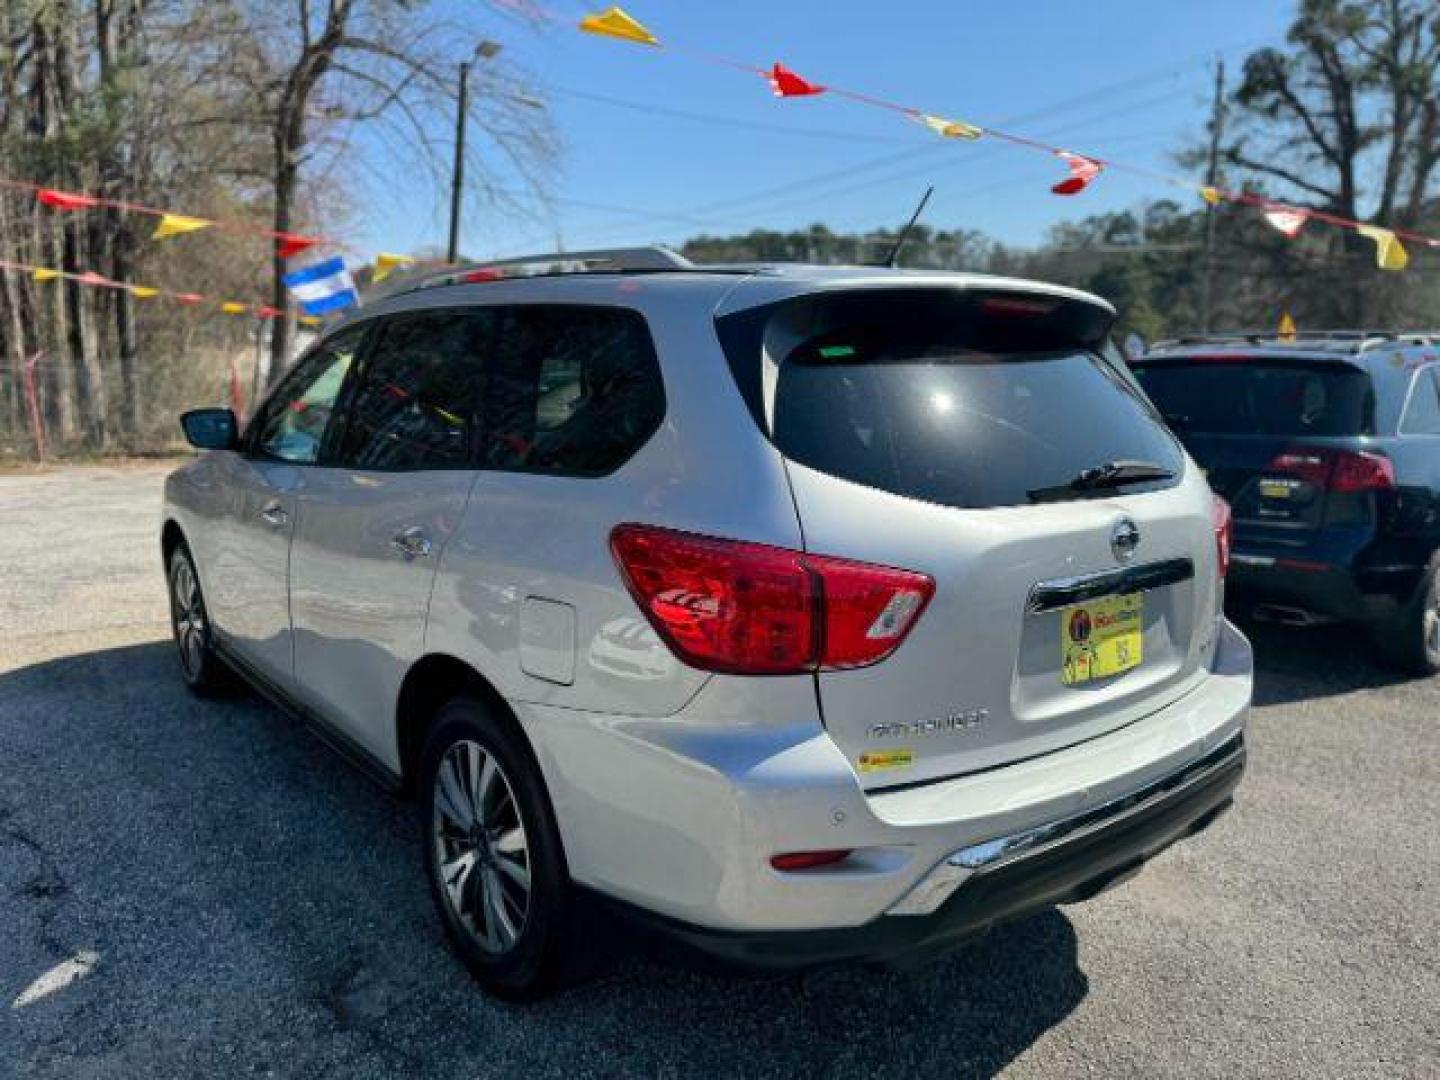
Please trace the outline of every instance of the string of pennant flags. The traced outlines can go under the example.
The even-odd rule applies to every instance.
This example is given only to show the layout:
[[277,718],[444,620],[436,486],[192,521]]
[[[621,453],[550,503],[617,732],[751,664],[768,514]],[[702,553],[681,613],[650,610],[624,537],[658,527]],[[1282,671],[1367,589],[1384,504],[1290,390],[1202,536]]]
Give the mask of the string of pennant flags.
[[1196,194],[1211,206],[1225,202],[1257,208],[1269,225],[1291,240],[1310,222],[1319,222],[1358,233],[1375,243],[1376,266],[1385,270],[1403,270],[1410,261],[1405,242],[1440,250],[1440,239],[1410,230],[1388,228],[1278,201],[1247,191],[1230,190],[1079,152],[1009,132],[939,115],[921,109],[810,79],[778,62],[768,68],[680,46],[665,44],[652,30],[617,5],[584,17],[579,24],[581,32],[659,49],[754,74],[766,80],[778,98],[804,98],[827,94],[899,114],[944,138],[971,142],[991,138],[1051,155],[1063,166],[1066,174],[1049,189],[1057,196],[1075,196],[1092,186],[1108,168],[1138,175]]

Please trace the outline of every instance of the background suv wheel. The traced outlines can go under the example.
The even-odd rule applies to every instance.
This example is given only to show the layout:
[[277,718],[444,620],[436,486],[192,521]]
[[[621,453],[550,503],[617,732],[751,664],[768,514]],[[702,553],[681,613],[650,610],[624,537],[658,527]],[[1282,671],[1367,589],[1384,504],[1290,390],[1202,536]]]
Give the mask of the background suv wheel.
[[440,708],[422,754],[419,782],[419,822],[431,892],[452,946],[475,977],[492,993],[514,1001],[542,997],[560,984],[575,954],[575,905],[557,828],[543,780],[527,745],[481,701],[461,697]]
[[1375,628],[1374,639],[1379,660],[1387,666],[1408,673],[1427,676],[1440,673],[1440,555],[1431,560],[1413,599],[1385,622]]

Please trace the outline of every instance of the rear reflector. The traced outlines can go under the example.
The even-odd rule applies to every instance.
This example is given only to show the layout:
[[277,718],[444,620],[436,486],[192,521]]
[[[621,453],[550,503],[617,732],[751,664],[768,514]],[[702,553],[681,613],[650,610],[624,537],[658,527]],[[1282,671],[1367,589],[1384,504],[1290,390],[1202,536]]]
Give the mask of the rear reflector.
[[611,550],[625,583],[658,634],[683,661],[703,670],[752,675],[770,675],[865,666],[882,660],[899,646],[934,593],[934,581],[923,574],[758,544],[716,538],[628,523],[612,531]]
[[773,856],[770,861],[773,868],[782,871],[801,871],[834,864],[844,861],[851,853],[850,848],[780,854]]
[[1394,465],[1387,457],[1366,451],[1335,450],[1315,447],[1291,447],[1275,457],[1268,466],[1268,470],[1294,476],[1322,489],[1334,492],[1357,492],[1394,489],[1395,485]]
[[1231,560],[1233,533],[1233,517],[1229,503],[1219,495],[1212,495],[1212,523],[1216,544],[1218,573],[1222,578],[1227,575]]

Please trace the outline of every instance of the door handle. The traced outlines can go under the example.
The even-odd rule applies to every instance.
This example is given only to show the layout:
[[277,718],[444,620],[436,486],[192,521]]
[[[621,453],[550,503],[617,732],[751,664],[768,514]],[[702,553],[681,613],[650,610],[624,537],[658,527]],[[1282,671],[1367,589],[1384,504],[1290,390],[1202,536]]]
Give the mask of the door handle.
[[289,513],[277,502],[272,502],[264,507],[259,513],[260,518],[270,525],[276,527],[284,526],[289,520]]
[[421,528],[416,525],[400,532],[391,540],[391,546],[397,551],[408,561],[418,557],[429,557],[433,550],[433,543]]

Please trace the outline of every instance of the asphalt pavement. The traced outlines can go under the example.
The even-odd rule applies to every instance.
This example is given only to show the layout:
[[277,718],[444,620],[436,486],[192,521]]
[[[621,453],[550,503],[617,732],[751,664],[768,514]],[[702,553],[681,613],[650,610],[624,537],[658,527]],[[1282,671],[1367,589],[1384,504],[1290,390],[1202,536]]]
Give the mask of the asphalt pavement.
[[766,1076],[1153,1076],[1440,1077],[1440,680],[1400,681],[1373,667],[1353,633],[1253,627],[1259,665],[1249,772],[1235,809],[1204,835],[1161,856],[1136,879],[1093,901],[1011,925],[922,970],[901,974],[854,968],[780,977],[733,978],[621,954],[588,982],[536,1007],[501,1006],[485,998],[447,952],[426,892],[409,806],[378,791],[300,726],[253,696],[203,703],[184,692],[169,645],[157,540],[161,466],[0,473],[0,1077],[275,1076],[331,1077]]

